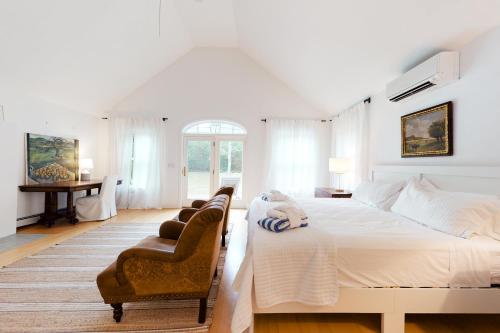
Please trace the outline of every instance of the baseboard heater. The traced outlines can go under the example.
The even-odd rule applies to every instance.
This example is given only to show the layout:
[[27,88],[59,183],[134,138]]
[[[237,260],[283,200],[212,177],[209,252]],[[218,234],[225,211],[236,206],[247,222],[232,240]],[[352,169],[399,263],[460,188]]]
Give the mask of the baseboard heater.
[[37,213],[39,214],[35,214],[27,216],[17,218],[16,221],[20,221],[28,219],[38,217],[40,217],[44,214],[42,213]]
[[[27,216],[17,218],[16,221],[20,221],[33,218],[40,217],[44,214],[42,213],[37,213],[39,214],[35,214]],[[57,213],[63,215],[67,212],[67,208],[61,208],[57,210]],[[62,215],[61,217],[63,217]]]

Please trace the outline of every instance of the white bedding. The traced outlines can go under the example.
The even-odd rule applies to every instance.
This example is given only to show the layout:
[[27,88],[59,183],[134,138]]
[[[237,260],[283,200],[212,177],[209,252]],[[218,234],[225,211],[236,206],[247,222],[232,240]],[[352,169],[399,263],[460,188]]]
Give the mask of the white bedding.
[[[265,202],[259,199],[253,201],[248,212],[248,238],[246,255],[234,284],[235,288],[240,294],[233,317],[232,332],[241,332],[250,325],[252,318],[252,285],[255,289],[255,296],[258,307],[267,307],[275,304],[294,301],[314,305],[335,304],[339,287],[489,287],[493,276],[500,277],[500,242],[484,237],[474,237],[468,240],[456,237],[430,229],[392,213],[373,208],[351,199],[325,199],[298,200],[298,204],[304,209],[309,217],[309,227],[292,230],[278,234],[262,229],[255,221],[265,216],[267,209],[280,203]],[[313,274],[317,281],[313,283],[308,280]],[[303,259],[309,257],[310,267]]]

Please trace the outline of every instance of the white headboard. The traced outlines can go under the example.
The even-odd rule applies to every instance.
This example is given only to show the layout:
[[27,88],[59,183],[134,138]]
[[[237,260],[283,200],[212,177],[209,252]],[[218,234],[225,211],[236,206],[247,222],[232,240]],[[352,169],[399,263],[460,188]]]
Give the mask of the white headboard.
[[414,166],[392,165],[377,165],[372,170],[371,174],[372,180],[383,181],[390,181],[407,180],[413,177],[423,178],[424,177],[439,188],[448,191],[456,191],[500,195],[500,167],[455,166]]

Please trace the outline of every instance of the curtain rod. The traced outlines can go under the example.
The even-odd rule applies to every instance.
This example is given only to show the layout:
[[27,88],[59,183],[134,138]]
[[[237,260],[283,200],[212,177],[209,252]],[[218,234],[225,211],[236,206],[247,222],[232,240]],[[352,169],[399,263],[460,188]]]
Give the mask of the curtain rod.
[[[261,122],[267,122],[267,118],[262,118],[264,119],[260,119]],[[329,120],[322,119],[318,121],[324,122],[327,122]],[[329,121],[331,121],[330,119]]]
[[[366,103],[370,104],[371,102],[371,97],[367,97],[367,98],[363,100],[363,103],[367,104]],[[321,122],[328,122],[326,121],[332,122],[333,120],[334,119],[324,120],[326,119],[321,119]],[[259,121],[263,122],[267,122],[267,120],[268,119],[264,118]],[[338,115],[333,116],[336,117],[338,117]]]
[[[362,101],[364,102],[362,103],[366,104],[370,104],[371,102],[371,97],[368,97]],[[338,118],[340,114],[347,110],[347,109],[333,116],[333,118]],[[330,119],[330,122],[334,121],[332,120],[334,119]]]
[[[170,118],[166,117],[163,117],[161,118],[163,122],[164,120],[164,122],[168,120]],[[104,120],[108,120],[110,118],[106,117],[103,117],[100,119]]]

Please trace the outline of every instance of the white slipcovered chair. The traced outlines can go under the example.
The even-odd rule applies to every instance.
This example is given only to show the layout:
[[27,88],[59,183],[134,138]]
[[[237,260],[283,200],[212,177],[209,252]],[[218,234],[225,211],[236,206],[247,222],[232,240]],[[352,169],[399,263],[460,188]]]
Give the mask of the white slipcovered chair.
[[76,201],[76,216],[79,221],[88,221],[105,220],[117,215],[115,195],[118,178],[117,176],[106,176],[103,181],[100,192],[99,194],[78,198]]

